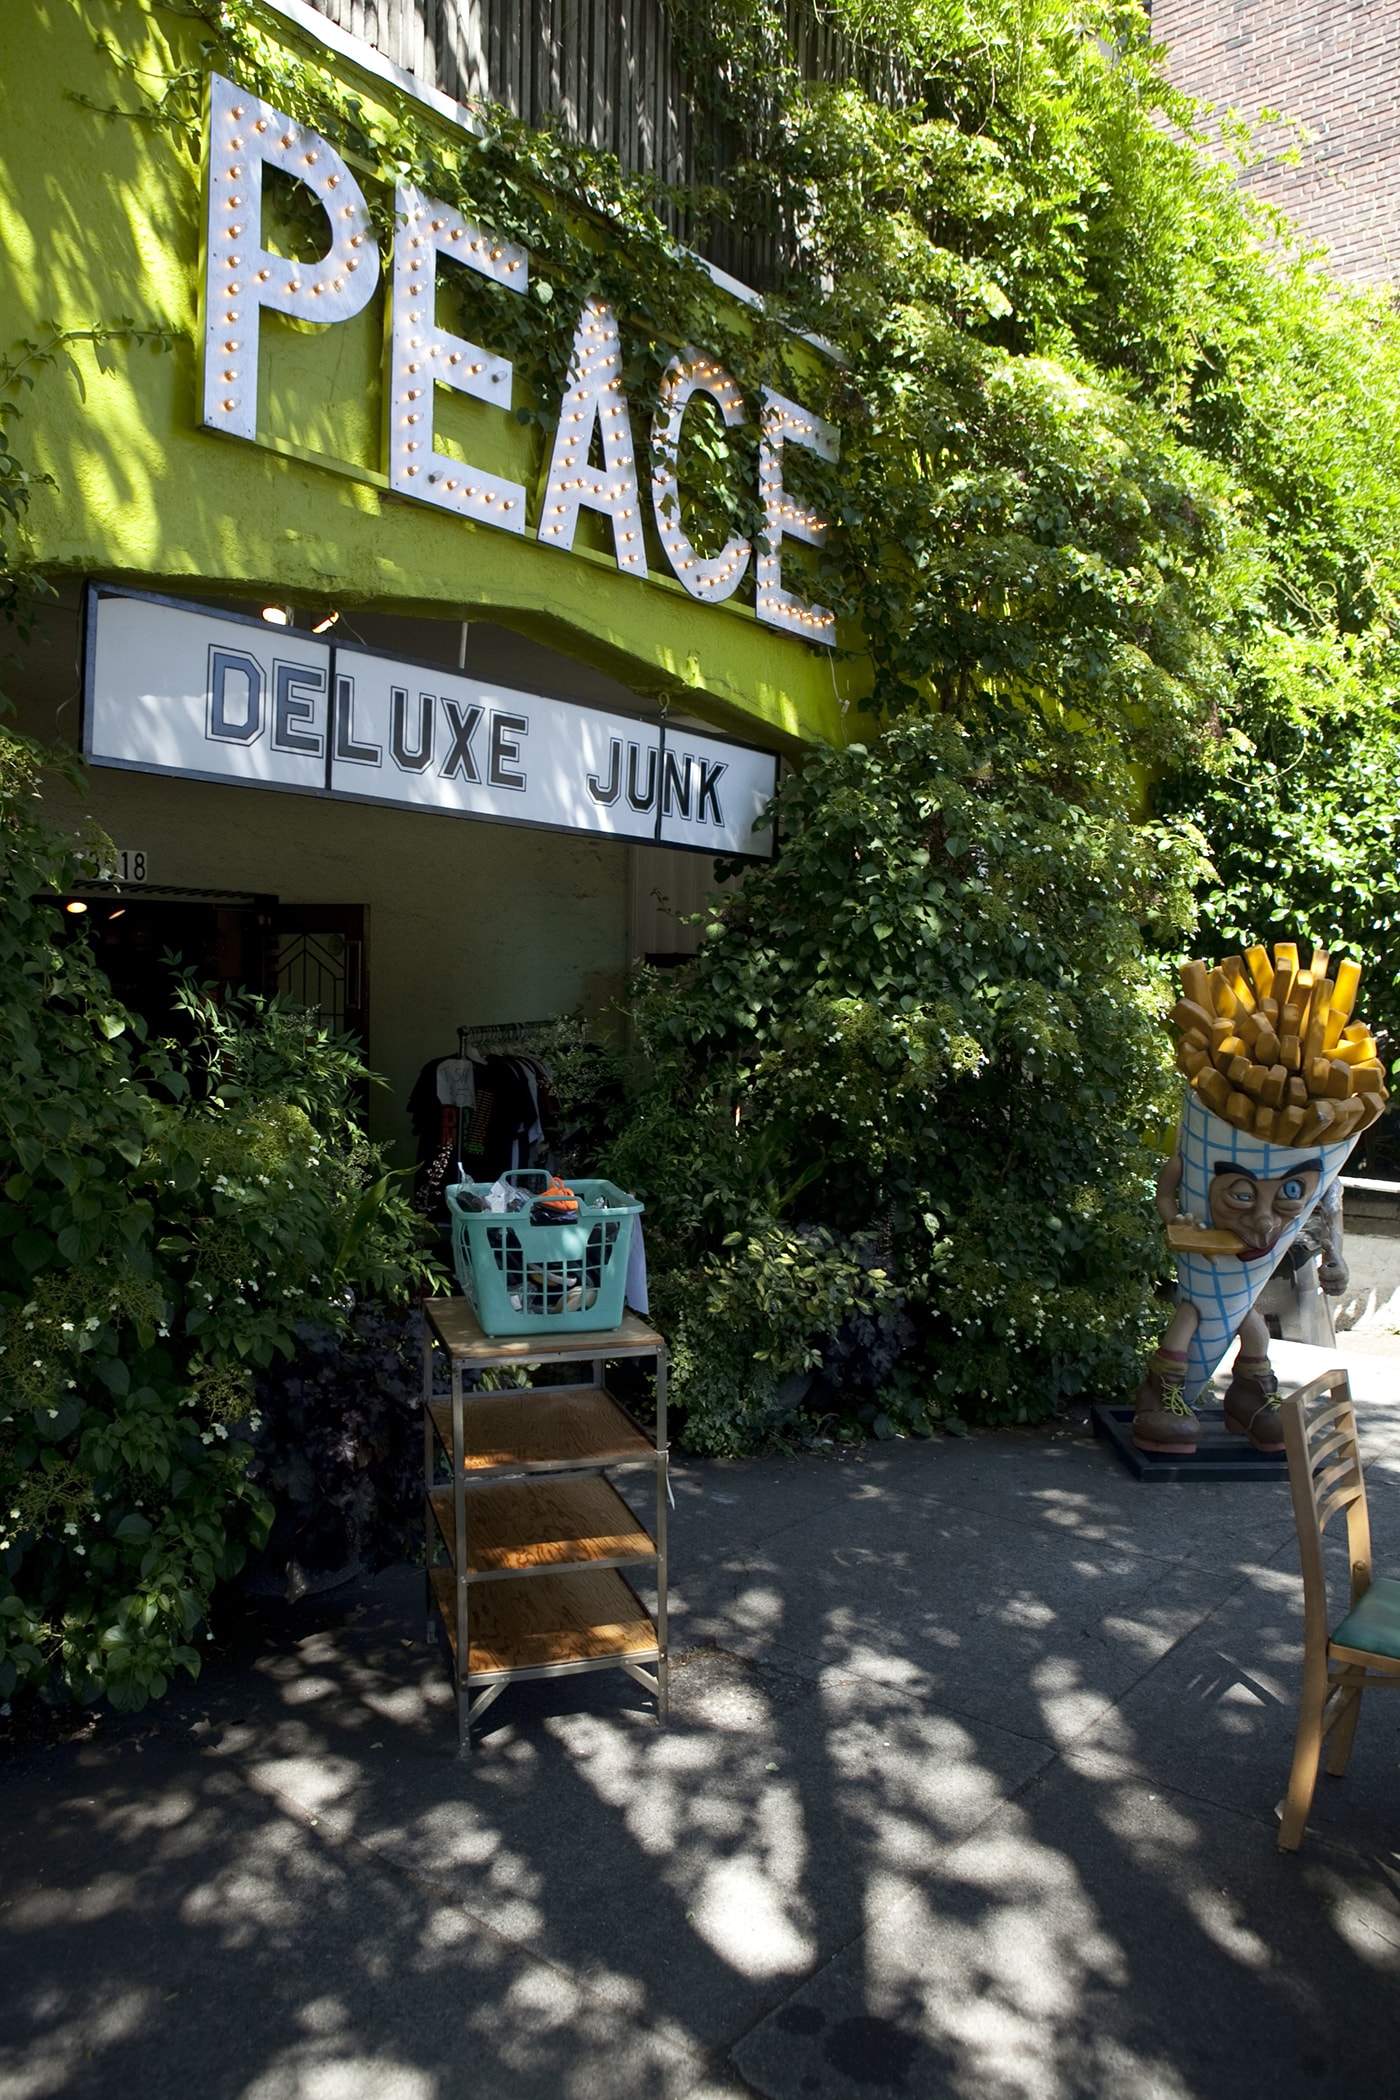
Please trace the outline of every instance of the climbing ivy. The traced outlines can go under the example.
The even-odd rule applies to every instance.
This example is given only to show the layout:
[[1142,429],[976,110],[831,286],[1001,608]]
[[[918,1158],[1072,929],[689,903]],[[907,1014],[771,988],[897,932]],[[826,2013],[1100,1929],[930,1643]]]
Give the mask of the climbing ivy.
[[877,664],[877,698],[892,717],[931,698],[978,712],[990,689],[1068,702],[1149,763],[1155,808],[1200,824],[1217,874],[1203,882],[1206,946],[1299,933],[1368,955],[1372,1010],[1398,1044],[1400,1000],[1393,950],[1400,747],[1393,722],[1400,658],[1400,317],[1389,294],[1340,288],[1284,219],[1252,202],[1246,180],[1259,152],[1244,122],[1217,123],[1172,90],[1140,7],[1061,0],[825,0],[819,19],[843,39],[836,79],[804,80],[783,0],[740,0],[721,10],[670,0],[690,50],[692,81],[728,159],[714,170],[735,223],[760,226],[782,252],[784,310],[838,338],[849,352],[843,595],[860,614]]
[[[734,225],[758,226],[780,259],[784,311],[841,342],[848,360],[829,394],[845,434],[831,594],[859,614],[875,666],[875,706],[893,726],[878,748],[814,762],[784,801],[780,857],[721,917],[689,973],[645,990],[637,1021],[654,1059],[620,1162],[648,1186],[669,1255],[681,1377],[709,1445],[735,1449],[782,1418],[772,1320],[734,1318],[737,1286],[806,1230],[890,1231],[889,1271],[918,1329],[876,1419],[906,1428],[949,1406],[994,1419],[1032,1419],[1077,1392],[1131,1384],[1136,1341],[1151,1329],[1154,1249],[1138,1136],[1162,1136],[1171,1098],[1150,1016],[1165,994],[1158,968],[1192,933],[1187,877],[1204,912],[1201,949],[1300,932],[1367,956],[1372,1010],[1397,1046],[1400,1000],[1394,945],[1400,777],[1400,323],[1387,297],[1339,290],[1289,230],[1235,185],[1255,150],[1243,129],[1212,135],[1166,81],[1139,9],[1033,0],[832,0],[821,15],[847,35],[845,78],[806,80],[779,0],[709,10],[677,0]],[[860,1413],[844,1344],[849,1316],[827,1334],[825,1404]],[[1146,805],[1168,821],[1116,831],[1112,813]],[[1053,888],[1053,933],[1028,837]]]

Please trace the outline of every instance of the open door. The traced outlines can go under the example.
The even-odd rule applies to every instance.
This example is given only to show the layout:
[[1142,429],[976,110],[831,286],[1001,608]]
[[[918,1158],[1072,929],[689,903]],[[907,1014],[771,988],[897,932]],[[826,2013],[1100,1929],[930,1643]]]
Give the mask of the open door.
[[175,888],[155,892],[91,884],[53,901],[62,911],[66,936],[86,939],[121,1003],[143,1017],[156,1037],[182,1033],[171,997],[177,972],[191,972],[198,986],[211,988],[216,999],[241,989],[266,994],[275,989],[274,896]]

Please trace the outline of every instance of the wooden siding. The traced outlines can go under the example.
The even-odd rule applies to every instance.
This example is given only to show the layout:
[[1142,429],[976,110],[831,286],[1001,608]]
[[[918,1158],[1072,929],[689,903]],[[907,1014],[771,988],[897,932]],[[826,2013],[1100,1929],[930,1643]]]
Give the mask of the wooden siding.
[[420,79],[463,102],[481,98],[501,103],[532,126],[557,116],[575,138],[614,155],[627,167],[682,182],[690,172],[689,125],[674,48],[662,0],[312,0],[320,12]]
[[[625,168],[678,184],[701,177],[730,158],[723,141],[696,129],[664,0],[311,0],[321,13],[424,82],[463,102],[481,99],[498,102],[532,126],[556,117],[575,139],[616,156]],[[789,28],[802,72],[810,79],[866,72],[821,14],[819,0],[788,0]],[[720,265],[757,286],[773,282],[781,263],[768,240],[747,240],[722,227],[709,230],[687,224],[676,229]]]

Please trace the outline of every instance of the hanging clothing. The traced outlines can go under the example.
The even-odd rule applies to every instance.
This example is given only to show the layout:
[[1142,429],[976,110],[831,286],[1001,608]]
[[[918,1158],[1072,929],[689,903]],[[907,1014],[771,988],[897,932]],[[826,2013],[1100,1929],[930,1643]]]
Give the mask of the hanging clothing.
[[418,1155],[414,1202],[425,1215],[446,1221],[445,1187],[463,1172],[469,1179],[492,1182],[509,1169],[536,1165],[547,1155],[559,1113],[546,1063],[523,1050],[432,1059],[423,1067],[408,1100]]
[[463,1110],[474,1109],[476,1101],[476,1068],[472,1058],[444,1058],[436,1068],[436,1089],[439,1102]]

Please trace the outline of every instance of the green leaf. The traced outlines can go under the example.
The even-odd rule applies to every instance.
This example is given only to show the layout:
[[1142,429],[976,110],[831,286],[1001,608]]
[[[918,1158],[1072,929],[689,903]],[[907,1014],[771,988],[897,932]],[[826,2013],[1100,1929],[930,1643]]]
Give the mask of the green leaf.
[[28,1272],[34,1273],[51,1263],[55,1254],[55,1243],[48,1235],[27,1226],[15,1234],[12,1244],[16,1257]]

